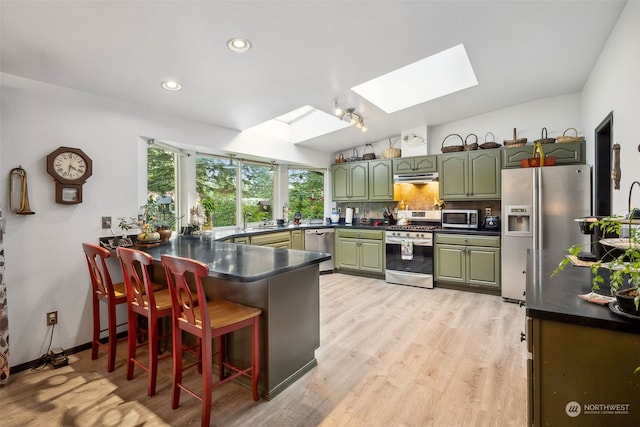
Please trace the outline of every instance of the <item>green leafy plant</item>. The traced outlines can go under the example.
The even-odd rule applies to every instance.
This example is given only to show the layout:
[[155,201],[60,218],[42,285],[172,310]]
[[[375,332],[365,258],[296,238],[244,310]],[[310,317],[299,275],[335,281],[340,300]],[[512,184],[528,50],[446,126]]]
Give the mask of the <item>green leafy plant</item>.
[[[633,220],[615,216],[600,219],[590,224],[590,228],[598,228],[604,236],[610,235],[621,236],[624,225],[628,225],[628,244],[622,249],[611,246],[607,250],[602,258],[591,265],[591,270],[593,274],[592,283],[592,289],[597,292],[606,281],[600,272],[604,269],[609,271],[609,283],[611,295],[615,295],[619,289],[629,287],[637,289],[634,301],[636,308],[640,307],[640,231],[633,226]],[[558,266],[552,273],[551,277],[555,276],[571,262],[567,257],[563,257]],[[582,246],[574,245],[567,250],[568,255],[577,256],[582,250]]]

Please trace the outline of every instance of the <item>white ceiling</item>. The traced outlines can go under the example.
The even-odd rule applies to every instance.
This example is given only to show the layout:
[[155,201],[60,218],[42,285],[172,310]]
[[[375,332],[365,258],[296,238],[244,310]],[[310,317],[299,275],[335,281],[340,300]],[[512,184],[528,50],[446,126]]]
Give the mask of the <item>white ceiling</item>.
[[[351,127],[300,143],[329,153],[382,140],[418,126],[441,124],[539,98],[580,92],[626,1],[621,0],[495,1],[225,1],[1,1],[1,71],[125,101],[181,116],[233,129],[243,130],[308,104],[331,114],[335,98],[345,107],[355,107],[364,117],[368,133]],[[388,115],[349,89],[354,86],[463,42],[479,83],[477,86]],[[227,50],[226,41],[235,36],[247,37],[254,47],[246,54],[237,54]],[[161,90],[160,83],[171,78],[183,83],[183,90],[173,93]]]

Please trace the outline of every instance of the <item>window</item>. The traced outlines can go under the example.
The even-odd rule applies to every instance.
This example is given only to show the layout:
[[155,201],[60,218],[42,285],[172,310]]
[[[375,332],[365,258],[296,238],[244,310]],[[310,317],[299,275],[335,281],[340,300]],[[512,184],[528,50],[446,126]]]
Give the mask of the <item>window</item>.
[[176,215],[176,174],[177,154],[173,152],[152,146],[148,146],[147,151],[147,204],[153,205],[156,217],[153,221],[160,226],[165,226],[174,227]]
[[205,227],[215,226],[215,227],[236,225],[237,173],[237,162],[225,159],[206,156],[207,157],[196,157],[196,189],[198,202],[205,210],[206,222]]
[[273,197],[275,185],[274,184],[274,170],[269,166],[260,164],[248,163],[241,163],[242,179],[242,214],[247,216],[248,222],[253,221],[273,220]]
[[311,220],[318,219],[323,219],[324,213],[324,171],[301,169],[289,169],[289,204],[291,213],[300,212],[303,219],[307,219]]

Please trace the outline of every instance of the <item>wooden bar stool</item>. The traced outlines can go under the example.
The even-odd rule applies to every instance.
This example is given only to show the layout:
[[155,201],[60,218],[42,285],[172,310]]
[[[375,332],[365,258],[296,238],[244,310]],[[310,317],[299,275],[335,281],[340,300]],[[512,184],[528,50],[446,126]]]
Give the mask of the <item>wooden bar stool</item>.
[[[253,400],[258,401],[258,380],[260,368],[259,341],[259,322],[261,310],[222,299],[207,301],[202,284],[202,277],[207,277],[209,269],[206,264],[190,259],[166,255],[162,255],[161,260],[165,270],[172,301],[173,341],[173,372],[172,409],[179,407],[180,391],[184,390],[202,402],[201,426],[208,426],[210,421],[212,389],[242,375],[251,378]],[[193,365],[183,368],[183,348],[182,331],[195,336],[201,345],[201,360],[197,361],[202,372],[202,396],[182,384],[183,370]],[[243,369],[231,365],[226,359],[223,343],[226,334],[245,327],[251,327],[251,366]],[[212,379],[213,350],[212,345],[212,338],[217,338],[219,379],[214,383]],[[195,292],[189,287],[189,283],[195,284]]]
[[[93,360],[97,359],[99,346],[106,347],[108,356],[107,367],[107,372],[112,372],[115,367],[115,362],[117,338],[116,328],[126,323],[116,324],[116,306],[127,302],[125,286],[123,282],[113,283],[108,269],[106,265],[105,260],[110,257],[110,252],[106,249],[99,246],[88,243],[81,243],[86,256],[92,288],[93,326],[92,351],[91,356]],[[100,300],[105,301],[107,306],[107,328],[101,330],[100,319]],[[107,340],[106,344],[100,343],[100,336],[103,331],[108,331]]]
[[[156,391],[156,385],[158,366],[158,361],[170,357],[170,353],[160,358],[159,354],[160,340],[164,337],[160,336],[160,322],[163,317],[170,317],[172,312],[171,299],[168,289],[159,290],[159,286],[151,281],[147,267],[154,261],[150,255],[142,251],[118,247],[116,251],[121,264],[127,296],[128,314],[128,348],[127,379],[131,380],[133,376],[134,366],[137,365],[148,373],[148,396],[153,396]],[[147,321],[146,335],[148,346],[148,361],[146,365],[136,358],[136,349],[146,344],[139,344],[138,339],[140,334],[139,321],[139,316],[144,316]]]

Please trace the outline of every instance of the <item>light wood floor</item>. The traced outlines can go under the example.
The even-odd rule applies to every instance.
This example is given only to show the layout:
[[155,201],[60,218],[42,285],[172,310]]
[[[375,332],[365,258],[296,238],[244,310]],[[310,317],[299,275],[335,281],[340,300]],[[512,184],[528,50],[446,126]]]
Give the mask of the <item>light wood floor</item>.
[[[493,296],[437,288],[432,290],[387,284],[383,281],[338,274],[321,275],[321,347],[315,352],[319,365],[271,401],[253,401],[248,390],[232,382],[214,390],[212,426],[375,426],[524,426],[526,422],[526,347],[518,338],[524,327],[524,309]],[[11,376],[9,384],[0,388],[0,426],[5,427],[32,425],[63,426],[176,426],[199,425],[200,403],[182,392],[181,406],[173,411],[170,405],[171,360],[162,360],[158,382],[158,394],[152,398],[146,397],[146,375],[137,369],[133,381],[125,380],[125,343],[121,343],[114,373],[107,374],[104,354],[92,362],[89,350],[70,356],[71,365],[57,370],[25,371]],[[191,374],[194,384],[200,382],[196,374]]]

